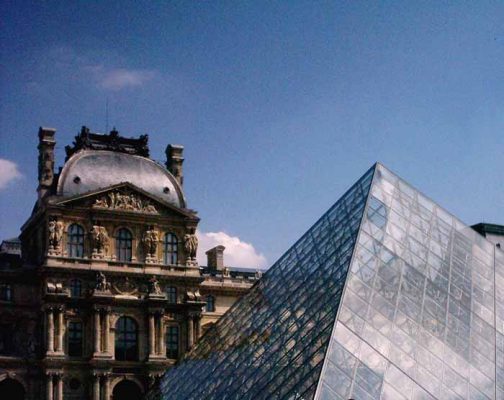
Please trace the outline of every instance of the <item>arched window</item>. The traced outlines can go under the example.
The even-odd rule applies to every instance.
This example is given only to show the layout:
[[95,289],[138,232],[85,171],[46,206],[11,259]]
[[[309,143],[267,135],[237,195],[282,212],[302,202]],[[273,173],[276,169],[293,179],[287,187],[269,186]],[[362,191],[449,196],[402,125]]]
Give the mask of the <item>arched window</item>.
[[166,357],[172,359],[177,359],[179,354],[179,330],[178,326],[168,326],[166,330]]
[[78,357],[82,356],[83,342],[83,329],[82,322],[78,321],[70,321],[68,324],[68,356]]
[[178,239],[176,235],[172,233],[166,233],[164,237],[163,246],[163,259],[165,265],[176,265],[178,262]]
[[116,242],[116,254],[117,260],[129,262],[132,258],[132,233],[127,229],[123,228],[118,231]]
[[131,317],[120,317],[116,323],[115,336],[115,359],[125,361],[136,361],[138,358],[138,330],[137,323]]
[[215,300],[214,296],[210,295],[206,296],[206,303],[205,310],[208,312],[214,312],[215,310]]
[[84,230],[81,225],[76,224],[71,224],[68,230],[67,252],[69,257],[79,257],[79,258],[83,257],[84,251]]
[[177,288],[171,286],[166,288],[167,301],[170,303],[174,304],[177,303]]
[[72,279],[69,284],[70,292],[71,297],[81,297],[82,293],[82,284],[80,280],[78,279]]

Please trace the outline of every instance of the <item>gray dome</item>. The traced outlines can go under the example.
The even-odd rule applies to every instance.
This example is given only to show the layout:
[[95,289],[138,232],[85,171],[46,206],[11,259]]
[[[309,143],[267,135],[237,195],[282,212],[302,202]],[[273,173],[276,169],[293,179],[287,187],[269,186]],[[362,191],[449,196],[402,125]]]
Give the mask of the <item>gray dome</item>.
[[110,151],[82,150],[75,154],[65,163],[59,179],[57,193],[66,197],[80,194],[108,187],[123,182],[128,182],[165,201],[181,209],[186,207],[184,196],[180,186],[174,177],[163,166],[145,157]]

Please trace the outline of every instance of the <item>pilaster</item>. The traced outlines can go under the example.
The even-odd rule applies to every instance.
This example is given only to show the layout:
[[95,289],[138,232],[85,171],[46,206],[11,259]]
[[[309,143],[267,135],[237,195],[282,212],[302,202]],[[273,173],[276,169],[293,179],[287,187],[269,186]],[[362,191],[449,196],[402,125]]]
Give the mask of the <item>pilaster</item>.
[[46,400],[54,400],[53,374],[51,373],[46,373]]

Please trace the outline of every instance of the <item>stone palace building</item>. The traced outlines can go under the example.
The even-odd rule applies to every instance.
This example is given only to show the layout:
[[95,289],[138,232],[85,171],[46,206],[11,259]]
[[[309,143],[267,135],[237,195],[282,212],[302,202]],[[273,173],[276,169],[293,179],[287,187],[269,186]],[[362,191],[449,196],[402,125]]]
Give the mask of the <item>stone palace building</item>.
[[121,137],[115,130],[106,135],[94,133],[83,127],[72,146],[67,146],[65,164],[55,173],[55,129],[39,129],[38,198],[30,216],[21,229],[20,237],[3,241],[0,251],[0,397],[11,400],[26,399],[65,400],[69,399],[116,400],[140,399],[166,369],[175,364],[198,339],[261,275],[257,271],[225,267],[223,258],[224,246],[218,246],[207,251],[208,265],[201,268],[196,261],[198,216],[194,210],[188,208],[183,190],[183,146],[169,145],[166,150],[166,167],[149,158],[148,137],[144,135],[134,139]]

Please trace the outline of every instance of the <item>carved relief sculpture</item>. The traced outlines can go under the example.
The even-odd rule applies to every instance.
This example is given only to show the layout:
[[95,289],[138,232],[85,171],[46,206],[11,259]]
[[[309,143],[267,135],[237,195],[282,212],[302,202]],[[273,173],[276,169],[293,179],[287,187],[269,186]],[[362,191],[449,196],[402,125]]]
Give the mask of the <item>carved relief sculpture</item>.
[[186,254],[187,260],[187,264],[197,266],[196,256],[198,244],[198,239],[194,231],[194,229],[192,232],[185,235],[184,238],[184,246]]
[[110,290],[110,284],[107,280],[105,275],[100,271],[101,272],[97,272],[96,277],[96,282],[95,291],[102,292],[109,292]]
[[127,277],[122,277],[124,278],[117,278],[114,280],[112,285],[114,290],[116,293],[121,295],[130,296],[134,295],[138,293],[138,288],[135,282],[131,280]]
[[149,297],[164,297],[164,295],[162,292],[157,279],[154,275],[149,281]]
[[96,199],[93,205],[94,208],[102,208],[147,213],[154,214],[158,214],[156,207],[152,204],[149,199],[143,199],[134,194],[135,193],[115,191],[116,192],[111,192]]
[[93,247],[92,258],[103,258],[107,247],[109,242],[108,234],[105,227],[97,225],[93,225],[90,234]]
[[150,225],[148,229],[144,234],[142,240],[144,247],[146,255],[146,263],[153,263],[157,262],[156,252],[157,250],[157,246],[159,239],[159,233]]
[[63,223],[60,221],[55,220],[57,219],[53,219],[49,221],[48,226],[49,251],[49,255],[57,255],[61,254],[61,245],[63,233]]

